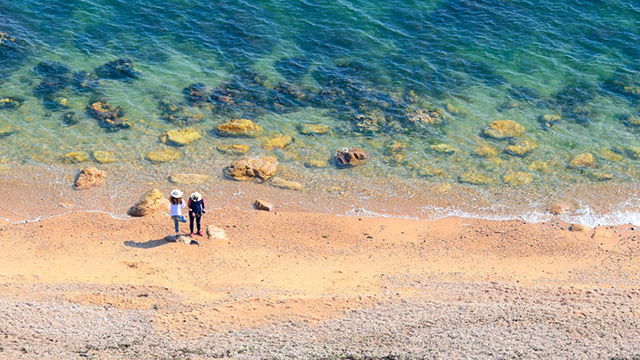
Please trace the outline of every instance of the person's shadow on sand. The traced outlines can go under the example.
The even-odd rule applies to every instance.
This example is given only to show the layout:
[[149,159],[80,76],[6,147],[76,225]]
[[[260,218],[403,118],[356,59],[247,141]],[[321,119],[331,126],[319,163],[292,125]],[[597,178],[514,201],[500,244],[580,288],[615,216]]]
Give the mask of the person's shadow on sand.
[[136,248],[149,249],[157,247],[168,244],[169,242],[163,238],[164,239],[151,240],[143,242],[129,241],[124,241],[124,245],[129,247]]

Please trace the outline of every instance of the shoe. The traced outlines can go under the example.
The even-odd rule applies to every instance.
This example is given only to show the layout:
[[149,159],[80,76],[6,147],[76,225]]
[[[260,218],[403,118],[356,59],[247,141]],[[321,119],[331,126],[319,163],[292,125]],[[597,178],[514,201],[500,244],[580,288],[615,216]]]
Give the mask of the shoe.
[[194,233],[190,233],[189,236],[192,237],[194,236]]
[[199,245],[199,242],[195,240],[191,240],[190,245]]
[[197,235],[202,236],[203,236],[202,230],[201,232],[200,230],[197,234]]

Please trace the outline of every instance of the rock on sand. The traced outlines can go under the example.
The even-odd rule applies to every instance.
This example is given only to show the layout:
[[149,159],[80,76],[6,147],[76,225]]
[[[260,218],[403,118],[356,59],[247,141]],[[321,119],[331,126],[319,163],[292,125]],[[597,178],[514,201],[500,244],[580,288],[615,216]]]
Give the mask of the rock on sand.
[[162,208],[167,209],[169,206],[169,201],[162,194],[159,189],[151,189],[144,194],[128,211],[127,214],[131,216],[138,217],[144,216],[150,213],[155,210]]
[[95,167],[91,166],[93,167],[88,167],[82,170],[78,176],[75,182],[75,187],[78,189],[85,189],[93,187],[98,187],[104,185],[107,177],[107,173],[99,170]]

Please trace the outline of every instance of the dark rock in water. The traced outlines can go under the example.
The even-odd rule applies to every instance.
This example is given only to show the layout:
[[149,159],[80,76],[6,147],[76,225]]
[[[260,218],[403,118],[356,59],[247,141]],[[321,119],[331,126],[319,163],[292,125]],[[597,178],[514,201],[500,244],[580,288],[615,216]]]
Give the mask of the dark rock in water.
[[554,100],[557,105],[565,107],[573,107],[586,104],[595,98],[595,94],[596,90],[590,85],[584,84],[586,85],[570,85],[566,86],[563,90],[557,93]]
[[121,107],[112,105],[105,102],[98,101],[90,105],[88,109],[88,113],[95,118],[99,120],[99,125],[109,131],[119,131],[119,130],[131,127],[133,125],[128,120],[124,118],[124,111]]
[[42,77],[59,76],[64,75],[70,72],[71,68],[68,66],[59,62],[51,61],[42,61],[33,68],[34,72],[38,75]]
[[77,92],[81,93],[86,92],[98,92],[101,90],[99,80],[96,76],[88,72],[84,71],[78,71],[73,74],[72,79],[72,89]]
[[57,92],[66,88],[70,85],[70,81],[68,77],[64,76],[51,76],[43,79],[39,85],[34,89],[34,96],[42,98],[51,96]]
[[509,101],[507,101],[497,106],[496,109],[497,110],[501,112],[510,110],[515,109],[520,109],[521,107],[520,103],[516,102],[518,101],[511,100]]
[[18,108],[23,104],[24,100],[20,98],[14,97],[3,97],[5,98],[0,98],[0,110],[9,109],[14,109]]
[[619,117],[622,122],[626,125],[632,127],[640,127],[640,116],[639,116],[635,114],[620,114]]
[[628,98],[635,99],[640,98],[640,83],[629,81],[622,77],[620,78],[609,79],[604,82],[602,87],[606,90],[616,94],[621,95]]
[[64,110],[69,108],[68,101],[66,98],[62,97],[51,96],[44,99],[43,100],[43,105],[47,110],[54,111],[59,111]]
[[566,107],[562,109],[562,117],[565,118],[571,119],[577,123],[581,125],[587,125],[592,122],[592,118],[595,114],[594,111],[586,107],[582,106],[577,106],[575,107]]
[[188,102],[192,104],[201,104],[207,101],[206,93],[206,85],[202,83],[193,83],[183,90],[185,96]]
[[339,150],[336,154],[336,159],[340,167],[351,167],[358,166],[364,164],[369,157],[368,153],[362,149],[358,148],[344,148]]
[[275,69],[286,78],[290,80],[296,80],[300,78],[306,74],[310,67],[310,62],[303,58],[284,58],[276,61],[274,65]]
[[550,129],[557,123],[562,120],[561,116],[557,115],[550,114],[546,114],[544,115],[540,115],[537,119],[541,124],[543,128],[543,129],[548,130]]
[[178,102],[167,99],[161,99],[158,104],[158,107],[161,113],[161,119],[169,123],[175,124],[180,126],[191,125],[205,120],[205,116],[201,113],[186,111],[184,107]]
[[108,79],[118,80],[137,79],[141,74],[141,72],[134,69],[133,64],[130,59],[121,58],[119,59],[102,65],[95,69],[96,75],[101,78]]
[[306,107],[313,97],[311,92],[306,90],[291,83],[285,82],[281,82],[269,93],[269,103],[274,107],[270,110],[274,110],[280,112],[285,112],[289,110],[295,110],[301,107]]
[[63,114],[61,118],[62,121],[64,125],[71,126],[76,124],[80,121],[76,118],[75,113],[76,112],[68,112],[64,114]]
[[526,87],[522,86],[510,86],[508,90],[508,94],[513,98],[517,100],[523,101],[532,102],[540,98],[541,94],[537,91],[531,88]]

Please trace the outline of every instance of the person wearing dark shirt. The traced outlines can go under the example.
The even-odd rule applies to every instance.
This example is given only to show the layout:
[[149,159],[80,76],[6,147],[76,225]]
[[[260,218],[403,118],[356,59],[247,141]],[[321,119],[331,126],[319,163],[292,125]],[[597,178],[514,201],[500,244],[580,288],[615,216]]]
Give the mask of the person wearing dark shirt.
[[205,211],[205,205],[204,201],[202,197],[198,192],[194,192],[189,198],[187,206],[189,210],[190,230],[190,236],[193,237],[194,235],[194,218],[197,226],[197,235],[203,236],[201,229],[201,218]]

